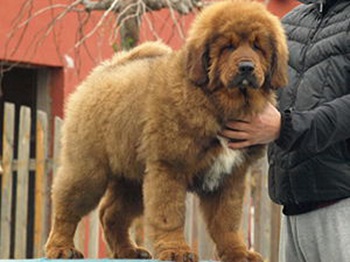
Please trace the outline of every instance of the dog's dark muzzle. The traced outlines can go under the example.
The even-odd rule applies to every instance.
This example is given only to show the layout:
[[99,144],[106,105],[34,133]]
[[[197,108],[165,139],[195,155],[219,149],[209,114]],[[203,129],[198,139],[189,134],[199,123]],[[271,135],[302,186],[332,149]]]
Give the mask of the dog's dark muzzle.
[[238,64],[238,72],[230,82],[228,86],[228,88],[237,88],[241,89],[252,88],[257,89],[258,85],[257,80],[255,76],[255,66],[253,62],[249,61],[243,61]]

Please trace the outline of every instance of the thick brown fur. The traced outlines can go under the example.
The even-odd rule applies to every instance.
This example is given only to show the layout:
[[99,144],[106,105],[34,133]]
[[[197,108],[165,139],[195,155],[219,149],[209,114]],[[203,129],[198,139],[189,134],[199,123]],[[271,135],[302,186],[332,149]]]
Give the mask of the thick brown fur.
[[277,17],[270,14],[261,3],[243,0],[235,0],[216,3],[204,9],[194,22],[186,42],[181,50],[175,52],[160,42],[142,44],[129,52],[121,53],[96,68],[71,96],[67,105],[63,131],[61,165],[53,186],[54,223],[46,247],[47,258],[78,258],[83,256],[74,246],[73,238],[78,222],[99,204],[101,221],[109,248],[114,258],[148,258],[152,255],[147,250],[137,246],[130,240],[128,230],[135,218],[144,213],[154,245],[154,258],[163,260],[197,261],[198,257],[186,243],[184,238],[185,200],[188,190],[198,194],[203,215],[209,232],[216,245],[220,260],[234,262],[263,261],[260,255],[247,249],[239,234],[245,174],[250,164],[263,154],[263,147],[258,146],[241,150],[232,150],[227,147],[227,141],[217,135],[228,120],[260,112],[268,102],[274,102],[274,89],[284,86],[287,80],[287,49],[284,33]]

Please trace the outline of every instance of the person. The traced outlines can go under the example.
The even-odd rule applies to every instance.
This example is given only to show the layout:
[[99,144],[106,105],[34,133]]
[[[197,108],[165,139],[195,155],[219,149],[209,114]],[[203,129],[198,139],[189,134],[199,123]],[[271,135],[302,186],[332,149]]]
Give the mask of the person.
[[277,91],[278,109],[269,103],[263,112],[257,115],[229,122],[221,135],[231,140],[228,147],[235,149],[247,147],[257,144],[269,144],[268,149],[269,174],[268,183],[270,199],[283,206],[279,262],[343,262],[350,261],[350,0],[303,0],[304,2],[288,13],[282,20],[287,35],[290,54],[289,65],[289,84]]

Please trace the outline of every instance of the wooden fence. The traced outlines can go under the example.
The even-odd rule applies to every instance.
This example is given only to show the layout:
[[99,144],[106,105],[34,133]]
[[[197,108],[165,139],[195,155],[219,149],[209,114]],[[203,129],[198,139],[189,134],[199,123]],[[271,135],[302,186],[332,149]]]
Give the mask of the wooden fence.
[[[31,127],[31,119],[32,113],[28,107],[20,107],[20,116],[17,129],[15,122],[15,106],[10,103],[5,103],[4,110],[4,125],[2,135],[3,144],[2,157],[0,164],[1,180],[0,202],[1,206],[0,235],[0,259],[14,258],[18,259],[29,258],[39,258],[44,256],[43,247],[48,235],[51,219],[50,186],[58,166],[58,157],[60,149],[60,132],[62,120],[56,117],[54,121],[54,129],[52,133],[48,116],[39,110],[36,114],[36,128]],[[247,181],[247,190],[244,202],[242,225],[242,232],[249,246],[262,253],[268,261],[277,262],[279,231],[280,211],[278,207],[272,205],[267,195],[266,171],[267,167],[266,160],[262,160],[251,171]],[[216,259],[213,245],[206,232],[204,223],[199,215],[197,198],[190,194],[187,200],[187,210],[185,231],[187,241],[194,249],[198,251],[202,260]],[[97,211],[93,211],[88,217],[82,220],[75,235],[75,242],[78,248],[82,250],[87,258],[97,258],[108,257],[99,224]],[[151,248],[145,236],[141,219],[134,227],[132,231],[135,241]],[[30,148],[35,148],[34,153],[31,154]],[[18,139],[14,136],[18,133]]]

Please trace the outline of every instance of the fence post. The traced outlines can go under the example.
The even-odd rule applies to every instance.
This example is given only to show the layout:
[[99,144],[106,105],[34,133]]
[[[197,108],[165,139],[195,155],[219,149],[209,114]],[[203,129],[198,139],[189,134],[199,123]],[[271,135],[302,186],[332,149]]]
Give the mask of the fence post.
[[[216,260],[214,257],[215,255],[215,246],[207,230],[207,226],[203,216],[198,211],[197,222],[198,242],[198,249],[199,259],[202,260],[210,260],[214,258]],[[198,200],[197,204],[197,208],[199,211],[199,200],[197,199]]]
[[3,166],[2,185],[1,196],[1,210],[0,233],[0,258],[5,259],[10,258],[11,230],[11,214],[12,196],[13,174],[13,161],[14,133],[15,113],[15,109],[14,104],[6,103],[4,105],[4,113],[3,140],[3,152],[2,156]]
[[97,209],[96,209],[90,213],[89,216],[89,229],[88,248],[88,258],[98,258],[99,244],[99,229],[100,231],[99,224],[99,214]]
[[245,191],[243,201],[242,212],[241,225],[241,229],[243,236],[244,239],[247,244],[248,248],[252,248],[252,240],[251,242],[252,233],[250,229],[251,225],[251,186],[252,182],[251,173],[251,169],[249,169],[246,174],[245,187]]
[[34,233],[34,257],[43,257],[43,248],[48,234],[49,210],[48,211],[49,206],[48,197],[49,197],[48,172],[49,171],[47,166],[48,162],[48,122],[46,113],[39,111],[37,112],[36,135],[36,163],[35,170],[36,168],[35,185],[35,210]]
[[30,132],[31,112],[30,108],[22,106],[20,109],[20,121],[18,143],[18,162],[17,183],[16,206],[15,235],[15,259],[21,259],[26,257],[27,226],[28,204],[28,192],[29,170],[30,139]]
[[271,218],[271,248],[270,261],[273,262],[278,262],[279,252],[280,229],[281,215],[281,206],[278,205],[271,202],[271,211],[272,209]]
[[268,258],[271,253],[271,222],[270,224],[272,211],[271,210],[271,202],[268,196],[267,181],[267,169],[268,171],[267,158],[265,157],[260,160],[256,164],[253,168],[253,174],[255,181],[254,199],[255,211],[255,228],[254,226],[255,231],[254,248],[264,256],[262,257]]
[[53,162],[53,177],[55,177],[56,176],[59,164],[59,157],[61,149],[61,145],[60,141],[61,137],[61,131],[63,123],[63,121],[61,118],[57,117],[55,117],[54,130],[54,143]]
[[185,237],[186,241],[192,245],[194,236],[193,232],[194,226],[194,220],[195,222],[194,213],[195,204],[194,201],[195,201],[194,196],[193,194],[187,194],[186,201],[186,206],[185,225]]

